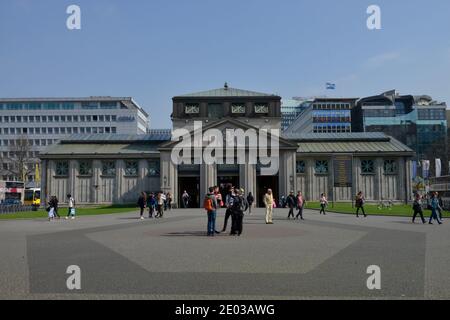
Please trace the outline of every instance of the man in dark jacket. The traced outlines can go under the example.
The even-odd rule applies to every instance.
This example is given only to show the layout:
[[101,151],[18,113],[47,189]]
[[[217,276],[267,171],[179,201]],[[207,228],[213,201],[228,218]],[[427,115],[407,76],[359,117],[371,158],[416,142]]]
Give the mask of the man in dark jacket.
[[59,202],[57,197],[56,196],[52,197],[49,203],[51,208],[52,207],[54,208],[54,212],[55,218],[56,216],[59,220],[60,218],[60,216],[58,212],[58,208]]
[[235,191],[234,187],[230,186],[228,192],[226,196],[225,203],[226,209],[224,221],[224,225],[222,231],[222,232],[226,232],[229,218],[233,215],[232,214],[231,205],[233,201],[233,197],[235,196]]
[[235,193],[236,193],[232,200],[231,210],[232,214],[232,229],[230,235],[239,236],[242,234],[243,228],[243,223],[244,213],[248,208],[248,201],[244,198],[243,194],[244,194],[243,190],[236,189]]
[[286,200],[287,205],[289,209],[288,220],[292,215],[292,218],[295,218],[294,213],[294,209],[296,206],[296,199],[292,190]]

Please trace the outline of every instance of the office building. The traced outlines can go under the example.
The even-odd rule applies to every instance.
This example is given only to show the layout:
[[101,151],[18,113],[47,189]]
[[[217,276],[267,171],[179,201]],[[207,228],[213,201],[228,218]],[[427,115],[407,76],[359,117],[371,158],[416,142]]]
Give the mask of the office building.
[[312,101],[307,101],[303,103],[304,110],[297,118],[284,132],[289,134],[296,133],[347,133],[352,132],[352,128],[351,111],[356,103],[357,99],[351,98],[317,98]]
[[[20,180],[24,178],[29,181],[34,180],[35,172],[32,168],[37,163],[38,153],[49,145],[53,144],[57,141],[73,134],[126,134],[131,135],[146,134],[149,128],[149,115],[131,98],[99,97],[90,97],[88,98],[54,98],[0,99],[0,180]],[[18,170],[14,167],[18,156],[26,159],[26,177],[17,177]]]
[[376,96],[363,98],[358,101],[357,105],[353,110],[353,129],[358,132],[381,132],[394,137],[416,151],[418,160],[432,160],[436,158],[446,159],[448,146],[447,137],[448,126],[446,112],[447,107],[445,103],[435,101],[429,96],[423,95],[419,96],[407,95],[401,96],[394,90]]

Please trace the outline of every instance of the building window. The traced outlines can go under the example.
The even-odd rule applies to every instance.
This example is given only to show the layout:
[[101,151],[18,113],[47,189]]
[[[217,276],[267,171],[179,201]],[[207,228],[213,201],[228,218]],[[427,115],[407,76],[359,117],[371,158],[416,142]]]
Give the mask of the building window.
[[326,160],[316,160],[315,165],[315,173],[318,174],[328,174],[329,170],[329,162]]
[[83,102],[82,105],[82,109],[92,110],[93,109],[98,109],[98,103],[96,102]]
[[305,174],[306,172],[306,162],[302,160],[301,161],[297,161],[296,166],[296,170],[297,174]]
[[111,102],[100,102],[100,108],[103,109],[117,109],[117,102],[113,101]]
[[139,165],[138,161],[126,161],[125,164],[125,176],[138,176],[139,166]]
[[69,162],[67,161],[60,161],[56,162],[56,176],[60,176],[65,177],[69,175]]
[[245,114],[246,112],[246,108],[244,104],[232,104],[231,109],[232,114]]
[[394,160],[385,160],[384,163],[384,173],[387,175],[396,174],[397,172],[397,162]]
[[116,166],[115,161],[103,161],[102,164],[102,175],[105,176],[115,176],[116,174]]
[[152,160],[148,162],[149,167],[148,168],[148,176],[153,177],[161,176],[160,175],[160,161],[158,160]]
[[92,167],[92,162],[90,161],[80,161],[79,164],[79,175],[82,176],[91,176],[93,172]]
[[185,107],[185,113],[188,114],[199,114],[200,112],[200,108],[198,104],[187,104]]
[[364,174],[374,174],[375,172],[375,164],[374,160],[362,160],[361,163],[361,173]]
[[223,118],[224,114],[224,109],[222,104],[209,104],[208,107],[208,117],[211,119],[219,119]]
[[267,104],[255,104],[255,113],[258,114],[268,114],[269,112],[269,108],[268,108]]

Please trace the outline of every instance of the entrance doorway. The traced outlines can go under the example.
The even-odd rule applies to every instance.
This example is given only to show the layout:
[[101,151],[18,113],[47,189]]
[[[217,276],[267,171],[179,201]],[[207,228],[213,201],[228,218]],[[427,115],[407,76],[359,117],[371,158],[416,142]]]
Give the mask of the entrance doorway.
[[239,183],[240,181],[239,177],[237,176],[219,176],[218,179],[218,186],[220,190],[220,192],[222,196],[223,201],[225,202],[226,196],[231,186],[240,187]]
[[182,197],[185,190],[189,195],[188,208],[200,208],[200,177],[179,177],[179,197],[178,201],[180,208],[184,208],[183,201]]
[[258,176],[257,179],[257,205],[260,207],[265,207],[263,199],[268,189],[272,189],[274,198],[276,200],[276,204],[279,205],[279,197],[280,199],[279,190],[279,179],[278,175],[276,176]]

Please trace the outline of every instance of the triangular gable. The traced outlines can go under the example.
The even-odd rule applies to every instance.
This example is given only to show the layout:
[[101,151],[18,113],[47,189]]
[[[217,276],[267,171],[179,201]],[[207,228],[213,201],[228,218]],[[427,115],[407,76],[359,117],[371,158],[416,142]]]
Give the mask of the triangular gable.
[[[213,129],[219,129],[221,132],[225,129],[241,129],[245,131],[253,129],[257,132],[259,131],[259,128],[253,126],[243,122],[237,120],[231,119],[225,119],[220,121],[211,123],[203,126],[202,129],[202,134],[208,130]],[[297,150],[298,144],[285,139],[280,136],[279,139],[279,143],[280,149],[292,149]],[[171,149],[178,145],[179,141],[170,141],[160,145],[159,149],[162,150],[167,149]],[[192,139],[196,132],[193,130],[189,131]],[[271,133],[268,129],[268,139],[272,138],[271,137]],[[280,134],[281,136],[281,129]]]

